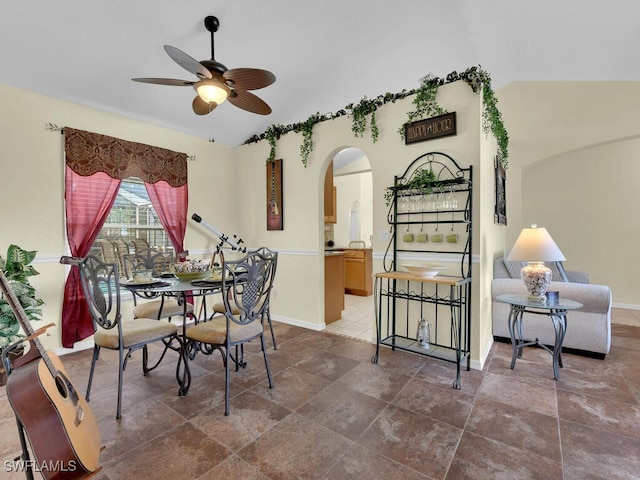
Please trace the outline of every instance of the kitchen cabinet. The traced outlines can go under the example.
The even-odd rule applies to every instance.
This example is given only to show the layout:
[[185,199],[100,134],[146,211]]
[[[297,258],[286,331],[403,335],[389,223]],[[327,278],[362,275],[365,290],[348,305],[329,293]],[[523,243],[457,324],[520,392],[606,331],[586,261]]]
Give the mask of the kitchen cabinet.
[[349,294],[361,296],[367,296],[371,295],[373,291],[372,268],[372,249],[367,248],[363,249],[349,249],[344,251],[345,263],[345,292]]
[[344,301],[345,287],[344,264],[344,253],[339,251],[325,253],[325,278],[324,282],[325,292],[325,325],[340,319],[345,305]]
[[324,223],[330,223],[334,224],[337,223],[337,215],[336,210],[337,206],[337,193],[336,188],[333,184],[333,163],[332,161],[326,172],[324,186]]

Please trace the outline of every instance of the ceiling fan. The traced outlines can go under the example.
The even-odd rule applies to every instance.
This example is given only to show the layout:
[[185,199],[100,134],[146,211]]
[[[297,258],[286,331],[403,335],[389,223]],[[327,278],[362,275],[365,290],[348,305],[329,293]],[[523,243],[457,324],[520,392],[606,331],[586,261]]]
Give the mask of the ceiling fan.
[[211,33],[211,59],[200,62],[178,49],[169,45],[164,46],[165,51],[176,63],[199,78],[193,81],[164,78],[132,78],[137,82],[175,86],[192,86],[198,93],[192,103],[193,111],[198,115],[207,115],[228,98],[230,103],[239,108],[256,114],[267,115],[272,111],[268,104],[248,90],[254,90],[263,88],[274,83],[276,79],[274,74],[266,70],[250,68],[240,68],[230,69],[215,60],[214,47],[214,34],[219,28],[219,19],[214,16],[207,16],[204,21],[205,28]]

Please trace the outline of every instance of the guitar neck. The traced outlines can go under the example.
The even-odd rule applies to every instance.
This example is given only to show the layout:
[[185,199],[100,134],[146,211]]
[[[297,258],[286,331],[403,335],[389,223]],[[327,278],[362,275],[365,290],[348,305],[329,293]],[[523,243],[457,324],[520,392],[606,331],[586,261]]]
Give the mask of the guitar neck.
[[10,284],[3,271],[0,269],[0,288],[16,317],[19,323],[27,336],[31,336],[31,341],[46,364],[53,377],[57,376],[57,370],[47,355],[45,350],[34,331],[31,325],[27,315],[19,301],[19,300],[11,288]]

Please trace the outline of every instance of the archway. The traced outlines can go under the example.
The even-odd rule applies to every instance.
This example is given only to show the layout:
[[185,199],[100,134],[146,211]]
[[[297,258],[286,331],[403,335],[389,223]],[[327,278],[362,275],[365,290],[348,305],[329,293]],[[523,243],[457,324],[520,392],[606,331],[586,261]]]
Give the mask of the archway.
[[325,259],[325,322],[327,330],[344,335],[369,341],[373,338],[373,314],[370,296],[372,292],[371,286],[364,278],[371,278],[373,227],[373,180],[370,162],[365,153],[358,148],[341,148],[330,158],[325,177],[325,212],[324,237]]
[[[332,178],[332,183],[335,188],[336,199],[335,204],[335,215],[333,221],[325,222],[325,233],[324,238],[325,246],[332,242],[334,247],[347,247],[351,241],[363,241],[368,248],[372,245],[373,231],[373,183],[370,163],[365,153],[358,148],[348,147],[337,152],[328,168],[333,170],[327,172]],[[325,205],[332,203],[325,201]]]

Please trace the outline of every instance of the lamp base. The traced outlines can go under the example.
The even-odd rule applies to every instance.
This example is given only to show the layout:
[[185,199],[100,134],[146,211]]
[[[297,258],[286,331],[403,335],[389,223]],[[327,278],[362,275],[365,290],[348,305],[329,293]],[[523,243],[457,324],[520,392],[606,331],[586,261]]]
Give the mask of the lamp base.
[[552,272],[549,268],[545,266],[544,262],[528,262],[528,264],[521,269],[521,277],[529,294],[529,300],[533,302],[546,303],[546,298],[545,294],[552,278]]

